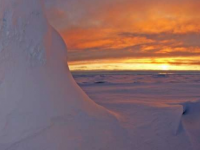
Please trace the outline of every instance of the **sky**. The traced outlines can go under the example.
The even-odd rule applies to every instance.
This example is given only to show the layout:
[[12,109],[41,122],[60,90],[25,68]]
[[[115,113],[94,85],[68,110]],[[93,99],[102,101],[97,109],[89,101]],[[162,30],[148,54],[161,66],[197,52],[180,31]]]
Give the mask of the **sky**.
[[46,0],[46,12],[50,22],[59,32],[66,43],[68,50],[68,62],[71,70],[200,70],[200,0]]

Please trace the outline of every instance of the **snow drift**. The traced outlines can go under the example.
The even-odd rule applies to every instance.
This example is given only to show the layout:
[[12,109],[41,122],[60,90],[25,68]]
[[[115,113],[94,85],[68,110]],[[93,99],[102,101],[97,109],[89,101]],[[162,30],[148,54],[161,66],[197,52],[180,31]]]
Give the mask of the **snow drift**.
[[190,102],[186,102],[181,104],[183,108],[182,122],[184,130],[185,130],[189,137],[194,149],[198,150],[200,147],[200,115],[200,100],[196,101]]
[[[101,150],[130,150],[134,149],[141,150],[165,148],[172,150],[178,149],[177,145],[181,145],[182,150],[188,150],[192,147],[184,132],[178,136],[173,134],[176,130],[179,123],[181,107],[165,107],[163,114],[159,112],[164,109],[161,107],[152,107],[147,105],[137,104],[121,104],[110,110],[98,105],[89,99],[87,95],[79,88],[73,79],[66,64],[66,48],[62,39],[59,35],[48,23],[43,11],[43,5],[40,0],[0,0],[0,150]],[[165,122],[172,123],[169,130],[162,126],[166,127]],[[122,113],[118,113],[116,109],[122,109]]]
[[[0,88],[0,149],[3,150],[43,150],[41,149],[56,150],[91,149],[96,149],[102,147],[112,148],[112,142],[121,147],[120,141],[117,144],[116,138],[121,141],[120,136],[117,131],[119,127],[116,122],[116,119],[104,108],[96,104],[85,95],[76,84],[73,79],[66,64],[66,48],[62,39],[56,31],[48,24],[43,11],[43,6],[40,0],[0,0]],[[102,140],[106,138],[108,140]]]

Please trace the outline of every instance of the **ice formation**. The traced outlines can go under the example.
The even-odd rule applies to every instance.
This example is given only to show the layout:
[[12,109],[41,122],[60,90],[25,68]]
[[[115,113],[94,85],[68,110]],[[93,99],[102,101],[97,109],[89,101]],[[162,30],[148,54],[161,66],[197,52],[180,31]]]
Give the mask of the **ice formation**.
[[[115,131],[119,129],[117,123],[113,126],[110,124],[115,124],[116,120],[111,113],[104,108],[96,104],[88,98],[76,84],[73,79],[66,64],[66,48],[62,39],[56,31],[48,24],[43,11],[43,6],[40,0],[0,0],[0,150],[42,150],[46,149],[51,150],[68,150],[83,149],[81,150],[96,149],[102,147],[106,147],[111,148],[114,137],[118,136]],[[102,140],[106,138],[108,140]]]

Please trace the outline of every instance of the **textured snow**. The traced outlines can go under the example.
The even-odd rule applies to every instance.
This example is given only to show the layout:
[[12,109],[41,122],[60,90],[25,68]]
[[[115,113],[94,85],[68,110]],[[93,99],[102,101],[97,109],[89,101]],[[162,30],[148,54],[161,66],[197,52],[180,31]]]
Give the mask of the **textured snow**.
[[200,85],[200,72],[176,72],[164,74],[163,72],[118,72],[77,72],[73,73],[76,81],[93,100],[97,103],[116,113],[122,125],[128,132],[132,142],[133,148],[141,150],[152,149],[164,150],[173,149],[181,150],[184,149],[194,149],[198,150],[200,147],[199,141],[200,121],[199,113]]
[[[73,79],[66,64],[66,46],[59,34],[50,26],[44,14],[43,3],[39,0],[0,0],[0,105],[0,150],[85,150],[145,150],[150,149],[175,150],[179,149],[184,150],[190,150],[193,148],[199,148],[197,136],[199,132],[198,125],[199,122],[198,107],[199,102],[179,103],[171,105],[169,104],[156,104],[140,103],[136,102],[126,103],[115,102],[108,104],[104,107],[97,104],[89,98],[80,88]],[[101,99],[107,98],[102,95]],[[194,123],[190,124],[191,119]]]
[[[107,143],[115,142],[120,148],[123,143],[117,141],[121,141],[121,135],[123,131],[117,132],[120,127],[117,121],[109,111],[90,100],[74,81],[66,64],[66,46],[59,34],[49,25],[44,15],[42,5],[40,0],[0,0],[0,43],[1,47],[0,58],[1,81],[0,88],[0,150],[41,150],[45,149],[52,150],[81,149],[85,149],[105,147],[111,148],[114,146]],[[108,140],[102,140],[106,138]]]

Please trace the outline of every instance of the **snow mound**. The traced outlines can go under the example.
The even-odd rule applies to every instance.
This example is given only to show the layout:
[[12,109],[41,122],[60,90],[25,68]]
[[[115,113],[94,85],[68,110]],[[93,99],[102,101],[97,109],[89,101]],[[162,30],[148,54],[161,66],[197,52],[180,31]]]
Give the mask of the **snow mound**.
[[40,150],[44,149],[53,150],[70,150],[81,149],[83,150],[104,148],[105,149],[120,149],[124,143],[122,138],[124,133],[114,117],[109,111],[93,102],[77,85],[73,79],[66,64],[66,47],[64,42],[60,36],[48,23],[43,11],[43,3],[39,0],[0,0],[0,90],[0,150]]
[[189,102],[182,103],[183,109],[182,122],[184,130],[185,130],[190,138],[190,140],[194,148],[198,150],[200,147],[200,141],[199,143],[200,135],[200,100],[197,101]]

